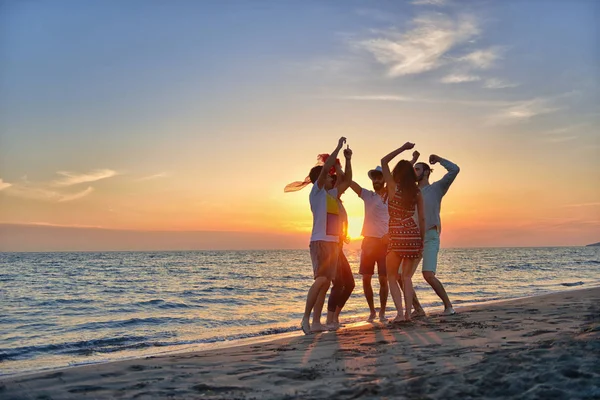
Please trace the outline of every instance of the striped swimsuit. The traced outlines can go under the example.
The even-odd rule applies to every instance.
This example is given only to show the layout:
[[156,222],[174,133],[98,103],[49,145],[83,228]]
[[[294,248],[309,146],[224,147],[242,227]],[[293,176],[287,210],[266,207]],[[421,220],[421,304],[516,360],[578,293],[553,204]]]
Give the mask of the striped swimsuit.
[[419,258],[422,256],[423,244],[420,233],[419,227],[415,221],[416,204],[412,204],[411,208],[403,208],[402,203],[401,190],[396,190],[395,194],[389,201],[388,207],[389,213],[389,235],[390,239],[388,247],[388,252],[394,252],[403,258]]

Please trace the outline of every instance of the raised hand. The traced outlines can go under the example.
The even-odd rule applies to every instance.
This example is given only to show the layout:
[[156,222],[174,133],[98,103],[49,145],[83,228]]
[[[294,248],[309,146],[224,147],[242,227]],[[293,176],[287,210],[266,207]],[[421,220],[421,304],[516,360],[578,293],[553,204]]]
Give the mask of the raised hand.
[[345,158],[347,159],[351,159],[353,153],[351,149],[347,146],[343,153]]
[[410,142],[406,142],[401,148],[402,148],[404,152],[404,150],[409,150],[413,148],[414,148],[415,144]]
[[338,144],[337,148],[340,149],[341,149],[346,142],[346,138],[345,137],[341,137],[338,142]]
[[418,159],[420,156],[420,152],[416,150],[413,153],[413,159],[418,160]]
[[429,158],[429,163],[433,165],[434,164],[440,161],[441,157],[438,156],[434,154],[431,154]]

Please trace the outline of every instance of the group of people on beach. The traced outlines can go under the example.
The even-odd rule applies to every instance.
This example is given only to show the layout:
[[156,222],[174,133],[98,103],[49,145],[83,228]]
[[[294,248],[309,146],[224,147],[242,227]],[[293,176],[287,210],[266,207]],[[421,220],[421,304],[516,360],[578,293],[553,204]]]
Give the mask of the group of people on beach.
[[[414,151],[411,160],[400,160],[391,171],[388,164],[398,155],[415,147],[414,143],[407,142],[381,159],[381,165],[368,172],[374,190],[364,189],[352,179],[352,151],[348,146],[343,151],[345,165],[343,170],[337,158],[347,139],[342,136],[332,153],[318,155],[319,164],[313,167],[304,182],[295,182],[285,187],[285,192],[294,191],[313,183],[309,198],[313,219],[313,225],[309,248],[313,267],[314,281],[308,292],[304,314],[301,324],[304,334],[336,329],[340,326],[339,315],[355,286],[352,270],[343,252],[343,246],[347,239],[347,213],[340,198],[349,187],[364,201],[365,215],[362,232],[362,240],[359,272],[362,276],[364,292],[370,311],[368,321],[387,321],[385,315],[389,290],[397,311],[396,317],[388,322],[391,324],[403,323],[425,314],[413,287],[412,278],[421,260],[423,277],[444,303],[444,314],[451,315],[455,312],[443,285],[436,276],[441,227],[440,212],[442,199],[459,172],[459,166],[432,153],[428,162],[417,162],[420,155],[418,151]],[[371,282],[376,266],[380,285],[380,308],[377,316]],[[439,180],[430,184],[431,166],[440,163],[448,172]],[[326,295],[333,281],[328,301],[326,323],[321,324],[321,317]]]

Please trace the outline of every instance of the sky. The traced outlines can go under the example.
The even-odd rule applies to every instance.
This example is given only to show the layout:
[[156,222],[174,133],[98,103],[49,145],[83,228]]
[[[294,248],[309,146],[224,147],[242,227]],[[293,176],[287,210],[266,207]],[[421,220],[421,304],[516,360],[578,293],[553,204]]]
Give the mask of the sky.
[[[367,174],[383,156],[410,140],[425,160],[433,153],[457,163],[462,170],[442,203],[442,247],[551,246],[583,245],[600,241],[600,53],[598,25],[600,3],[593,0],[458,1],[454,0],[370,1],[114,1],[0,1],[0,251],[148,249],[197,248],[307,248],[312,221],[307,190],[284,194],[284,185],[305,178],[319,153],[330,153],[343,135],[353,151],[354,181],[371,189]],[[359,239],[363,216],[363,203],[351,190],[342,197],[349,214],[350,234]],[[431,180],[442,178],[444,169],[436,165]],[[164,240],[148,240],[148,234],[163,235]],[[202,234],[221,232],[209,241]]]

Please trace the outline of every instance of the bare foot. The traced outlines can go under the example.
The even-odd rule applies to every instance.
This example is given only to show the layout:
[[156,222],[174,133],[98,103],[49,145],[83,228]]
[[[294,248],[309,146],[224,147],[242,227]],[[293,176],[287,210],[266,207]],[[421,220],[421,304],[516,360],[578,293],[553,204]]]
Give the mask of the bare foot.
[[411,318],[414,318],[425,317],[426,315],[425,311],[421,309],[422,310],[416,310],[411,313]]
[[314,323],[314,321],[310,329],[310,332],[322,332],[327,330],[327,327],[324,325],[320,323]]
[[443,313],[440,315],[448,316],[456,314],[456,311],[451,307],[446,309],[445,309]]
[[309,335],[311,330],[310,324],[308,319],[303,319],[301,323],[301,328],[305,335]]
[[340,325],[334,322],[335,323],[327,324],[325,326],[328,331],[335,331],[339,329]]
[[371,311],[369,318],[368,317],[367,322],[373,322],[375,320],[376,316],[376,312],[374,310],[372,313]]
[[386,316],[385,318],[385,313],[380,313],[379,316],[379,321],[382,322],[386,322],[387,320]]
[[403,316],[397,315],[394,319],[389,321],[390,324],[402,323],[406,321],[406,320]]

